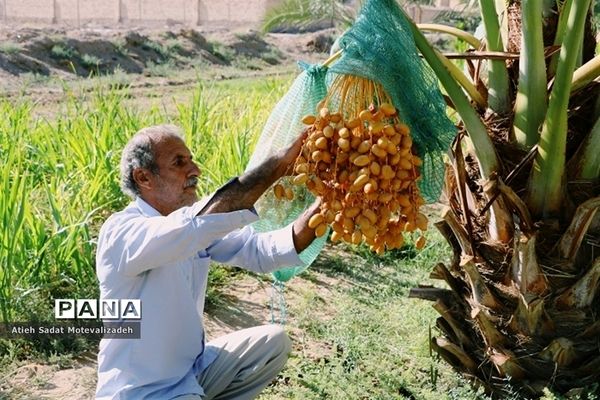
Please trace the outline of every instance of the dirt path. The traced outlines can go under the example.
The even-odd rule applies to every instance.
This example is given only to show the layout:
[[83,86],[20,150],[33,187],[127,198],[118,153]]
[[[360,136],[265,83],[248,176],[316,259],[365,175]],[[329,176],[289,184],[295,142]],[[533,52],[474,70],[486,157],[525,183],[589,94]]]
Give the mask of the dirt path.
[[[40,399],[65,400],[88,400],[94,398],[96,379],[96,354],[86,354],[69,363],[69,368],[61,368],[60,362],[49,365],[29,363],[16,367],[5,376],[0,378],[0,400],[36,400]],[[273,315],[278,321],[281,317],[279,306],[271,309],[271,301],[278,303],[280,298],[273,288],[268,276],[261,277],[249,275],[244,275],[220,291],[216,304],[209,306],[205,316],[205,327],[208,340],[244,328],[270,323]],[[306,340],[302,329],[298,325],[297,314],[308,305],[318,303],[318,307],[314,308],[314,318],[330,318],[336,311],[328,307],[326,299],[331,297],[334,291],[347,286],[344,282],[316,271],[312,271],[310,279],[298,277],[289,282],[285,289],[285,298],[287,311],[285,325],[294,344],[294,351],[306,358],[321,358],[330,351],[327,344]]]

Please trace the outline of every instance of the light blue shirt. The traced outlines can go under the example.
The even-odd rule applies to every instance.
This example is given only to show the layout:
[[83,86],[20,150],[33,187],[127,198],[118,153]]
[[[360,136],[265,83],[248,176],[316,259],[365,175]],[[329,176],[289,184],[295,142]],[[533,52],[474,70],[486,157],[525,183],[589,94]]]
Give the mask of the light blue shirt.
[[141,325],[141,339],[102,339],[98,356],[98,370],[97,399],[168,399],[185,394],[204,394],[196,378],[214,359],[216,355],[209,346],[205,351],[204,342],[203,313],[209,265],[211,260],[243,267],[256,272],[269,272],[285,266],[303,265],[293,245],[292,225],[273,232],[258,233],[248,225],[259,218],[251,210],[241,210],[228,213],[197,216],[209,199],[180,209],[164,217],[140,197],[123,210],[113,215],[105,222],[100,231],[96,258],[96,266],[101,299],[140,299],[142,312]]

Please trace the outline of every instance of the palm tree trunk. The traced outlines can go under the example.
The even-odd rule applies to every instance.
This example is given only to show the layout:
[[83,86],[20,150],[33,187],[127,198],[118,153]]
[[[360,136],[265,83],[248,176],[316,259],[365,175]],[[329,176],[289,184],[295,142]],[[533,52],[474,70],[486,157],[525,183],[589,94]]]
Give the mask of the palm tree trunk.
[[[527,93],[529,105],[504,119],[484,109],[477,118],[468,111],[459,112],[468,135],[470,120],[481,120],[499,162],[495,171],[484,176],[485,170],[465,167],[468,159],[478,161],[480,149],[472,136],[474,154],[463,154],[462,138],[458,138],[453,150],[445,188],[448,204],[437,227],[451,245],[454,255],[450,264],[437,264],[430,276],[445,281],[449,289],[419,289],[411,292],[411,296],[434,300],[434,308],[441,314],[435,323],[441,334],[432,339],[431,347],[458,370],[477,380],[498,397],[540,396],[546,387],[563,394],[600,382],[600,348],[596,345],[600,331],[600,224],[598,220],[600,205],[600,132],[600,123],[594,113],[600,86],[592,81],[597,75],[592,74],[578,81],[578,93],[570,93],[577,57],[572,54],[581,50],[583,64],[594,56],[589,50],[590,27],[589,1],[574,1],[568,18],[572,25],[561,40],[563,48],[556,63],[556,69],[547,75],[545,66],[552,63],[550,56],[541,66],[543,82]],[[548,52],[552,50],[557,27],[556,8],[548,14],[554,19],[542,24],[544,31],[532,39],[522,33],[522,12],[530,13],[532,18],[541,18],[546,1],[524,3],[513,0],[507,5],[508,51],[517,52],[532,47],[524,41],[534,40]],[[539,115],[541,110],[542,119],[537,124],[542,130],[540,138],[511,141],[512,121],[519,123],[518,115]],[[493,240],[490,234],[488,212],[493,204],[511,217],[502,222],[510,224],[510,237],[504,241]],[[541,74],[508,60],[506,65],[513,89],[519,87],[530,74]],[[541,183],[552,189],[527,197],[527,188]],[[545,112],[545,98],[550,98],[548,116]],[[575,76],[583,76],[590,71],[580,70]],[[444,85],[443,74],[437,74]]]

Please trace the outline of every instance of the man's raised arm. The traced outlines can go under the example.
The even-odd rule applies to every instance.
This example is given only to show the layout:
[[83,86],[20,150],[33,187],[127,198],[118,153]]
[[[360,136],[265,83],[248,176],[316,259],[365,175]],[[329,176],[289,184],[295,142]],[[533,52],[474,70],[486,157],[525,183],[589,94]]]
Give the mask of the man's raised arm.
[[216,192],[204,208],[200,211],[199,215],[218,213],[224,213],[244,209],[251,209],[260,196],[277,180],[291,170],[296,159],[301,150],[303,141],[306,136],[306,132],[303,132],[291,145],[266,159],[263,163],[254,169],[231,181]]

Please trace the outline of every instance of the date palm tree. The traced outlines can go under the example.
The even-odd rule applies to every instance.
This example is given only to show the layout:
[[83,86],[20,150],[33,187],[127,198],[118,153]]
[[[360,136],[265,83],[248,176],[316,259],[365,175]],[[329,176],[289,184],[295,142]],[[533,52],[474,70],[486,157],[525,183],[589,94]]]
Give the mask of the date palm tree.
[[355,12],[355,7],[349,5],[347,0],[284,0],[269,9],[264,17],[262,25],[262,31],[267,32],[279,29],[288,28],[305,29],[313,25],[321,25],[326,24],[332,27],[338,24],[348,25],[352,22]]
[[[436,322],[440,335],[432,339],[432,347],[455,368],[483,385],[492,393],[539,396],[546,386],[564,394],[600,382],[600,297],[598,293],[600,277],[600,223],[597,211],[600,206],[600,56],[594,56],[596,44],[592,26],[592,0],[479,0],[478,6],[485,33],[483,40],[453,27],[430,24],[411,27],[417,47],[438,78],[455,117],[459,131],[450,153],[445,186],[447,205],[437,226],[455,252],[450,263],[434,265],[431,276],[446,282],[448,288],[419,287],[411,291],[411,296],[431,300],[440,315]],[[430,45],[423,32],[433,30],[455,35],[473,48],[465,54],[455,55],[466,59],[467,73]],[[313,4],[318,0],[287,0]],[[322,0],[326,6],[343,2]]]
[[594,56],[596,43],[592,30],[592,2],[588,0],[517,0],[503,1],[479,0],[479,6],[485,31],[483,40],[452,28],[433,26],[423,27],[457,35],[475,48],[467,57],[468,73],[464,73],[428,43],[418,28],[412,29],[417,46],[438,77],[457,116],[459,133],[452,147],[447,173],[445,193],[448,203],[437,226],[454,250],[453,261],[434,266],[431,277],[447,282],[448,289],[414,288],[411,296],[432,300],[440,315],[436,323],[441,335],[432,339],[432,347],[455,368],[482,383],[492,392],[510,391],[533,397],[540,395],[546,386],[563,394],[600,382],[600,298],[598,294],[600,275],[600,226],[597,211],[600,206],[600,85],[597,80],[600,73],[600,56]]
[[[262,24],[262,31],[267,32],[278,29],[287,28],[304,29],[314,24],[327,23],[332,27],[339,25],[346,26],[350,25],[356,15],[358,6],[364,1],[360,0],[283,0],[268,10]],[[435,4],[436,0],[403,0],[399,3],[409,5],[431,5]]]

